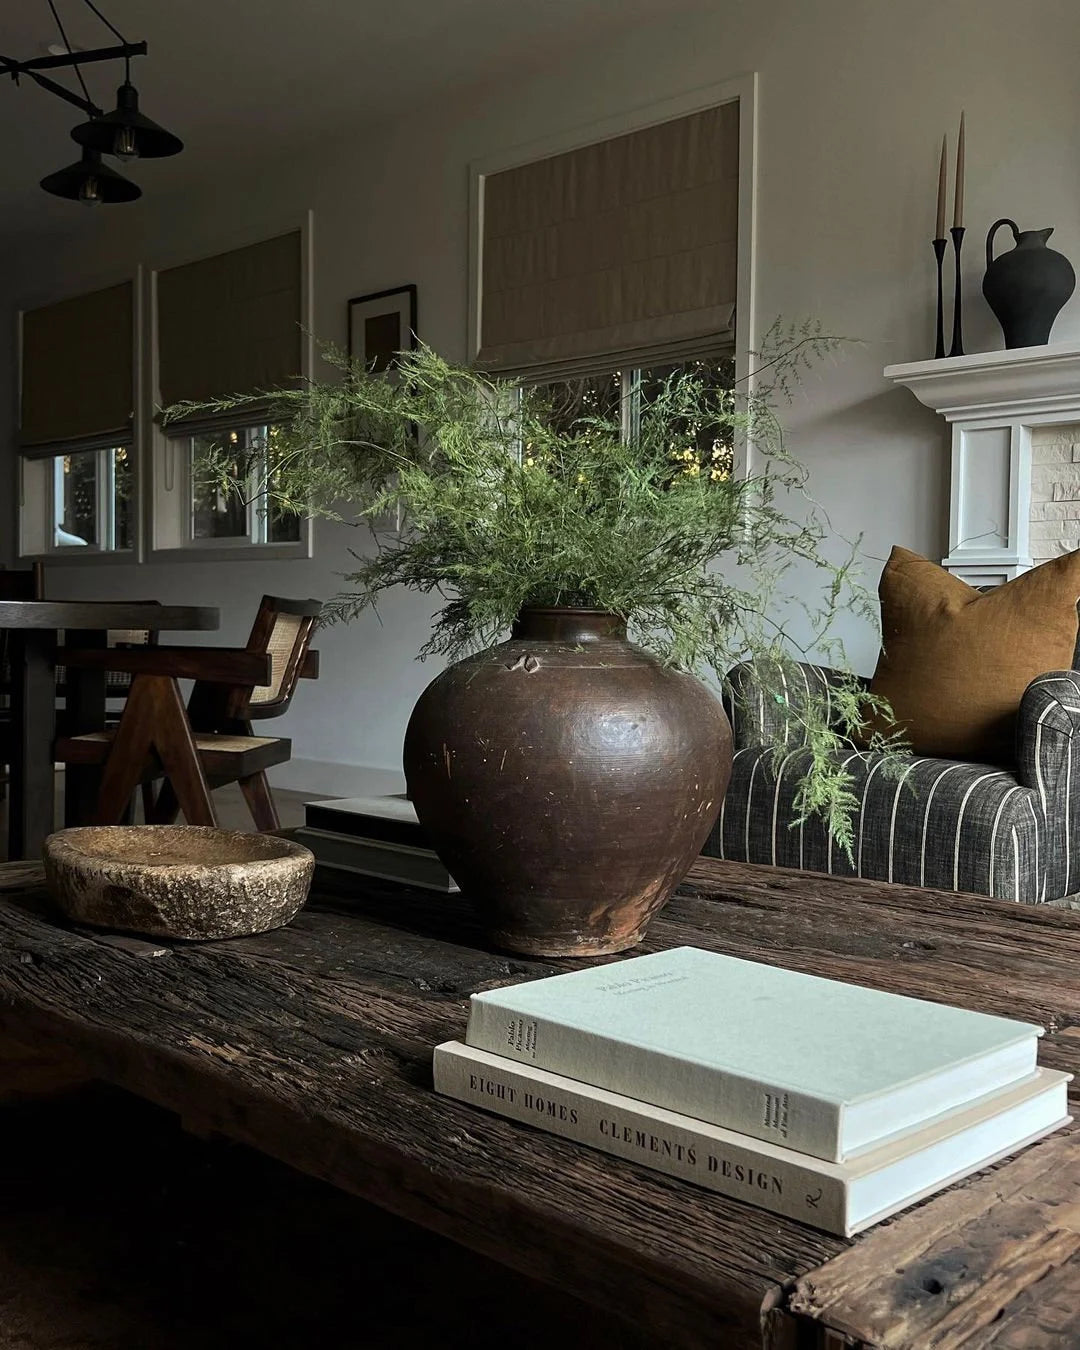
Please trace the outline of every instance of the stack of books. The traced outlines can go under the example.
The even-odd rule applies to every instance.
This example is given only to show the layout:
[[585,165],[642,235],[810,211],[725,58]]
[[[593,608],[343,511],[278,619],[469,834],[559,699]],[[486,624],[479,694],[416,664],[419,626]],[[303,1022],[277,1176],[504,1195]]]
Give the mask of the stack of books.
[[434,1050],[435,1088],[442,1093],[846,1237],[1054,1131],[1068,1121],[1067,1084],[1071,1075],[1036,1066],[1038,1025],[923,1001],[690,948],[681,948],[473,995],[465,1043],[449,1042]]
[[305,804],[305,824],[294,832],[294,837],[310,849],[322,866],[446,893],[459,889],[431,846],[410,800],[403,794],[318,800]]

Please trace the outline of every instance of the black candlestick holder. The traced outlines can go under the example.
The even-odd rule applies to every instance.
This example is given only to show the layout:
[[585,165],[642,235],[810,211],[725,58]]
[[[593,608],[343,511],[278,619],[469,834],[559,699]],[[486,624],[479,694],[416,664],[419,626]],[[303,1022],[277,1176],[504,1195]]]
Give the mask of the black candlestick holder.
[[943,319],[943,261],[948,241],[944,238],[937,238],[932,241],[936,262],[937,284],[936,335],[935,359],[944,358],[945,354]]
[[954,286],[952,342],[949,357],[963,356],[961,270],[961,251],[965,230],[963,226],[955,226],[950,229],[954,252]]

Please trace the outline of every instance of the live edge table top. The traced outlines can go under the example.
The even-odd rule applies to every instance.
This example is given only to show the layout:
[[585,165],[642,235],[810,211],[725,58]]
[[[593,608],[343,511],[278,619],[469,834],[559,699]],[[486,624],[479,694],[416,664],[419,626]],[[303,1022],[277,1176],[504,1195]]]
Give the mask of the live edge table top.
[[[467,907],[459,898],[320,876],[310,903],[290,927],[261,937],[192,945],[155,944],[72,930],[54,916],[36,864],[0,866],[0,1033],[8,1040],[75,1057],[84,1070],[159,1103],[203,1129],[214,1129],[628,1319],[664,1346],[801,1350],[811,1347],[1080,1347],[1080,1135],[1069,1129],[850,1242],[433,1094],[431,1047],[464,1032],[469,992],[575,966],[498,955],[483,948]],[[1080,916],[1070,912],[702,859],[637,953],[686,944],[1044,1024],[1040,1061],[1057,1069],[1080,1070]]]

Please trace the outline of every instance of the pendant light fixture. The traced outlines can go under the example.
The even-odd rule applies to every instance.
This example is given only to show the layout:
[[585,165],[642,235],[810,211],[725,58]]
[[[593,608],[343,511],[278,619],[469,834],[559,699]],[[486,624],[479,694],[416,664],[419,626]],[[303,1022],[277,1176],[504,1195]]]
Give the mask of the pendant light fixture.
[[42,179],[40,185],[45,191],[59,197],[80,202],[89,206],[137,200],[143,194],[138,186],[102,162],[101,155],[96,151],[84,147],[81,159]]
[[[60,197],[93,205],[137,200],[142,189],[102,162],[103,153],[125,160],[137,158],[159,158],[178,154],[184,142],[140,112],[137,91],[129,78],[131,57],[147,54],[146,42],[129,43],[91,0],[82,1],[118,40],[117,45],[86,50],[73,50],[54,0],[45,0],[60,32],[63,47],[51,47],[49,55],[21,62],[0,54],[0,76],[9,75],[17,85],[22,75],[82,111],[90,119],[73,128],[71,136],[84,149],[80,160],[41,179],[43,190]],[[91,101],[81,66],[112,60],[125,61],[124,79],[118,90],[115,110],[107,114]],[[80,94],[51,79],[43,71],[73,67],[81,90]]]
[[128,78],[117,90],[116,109],[112,112],[90,120],[75,127],[70,134],[78,144],[101,153],[113,155],[122,160],[137,158],[161,158],[178,154],[183,148],[183,142],[139,111],[137,91]]

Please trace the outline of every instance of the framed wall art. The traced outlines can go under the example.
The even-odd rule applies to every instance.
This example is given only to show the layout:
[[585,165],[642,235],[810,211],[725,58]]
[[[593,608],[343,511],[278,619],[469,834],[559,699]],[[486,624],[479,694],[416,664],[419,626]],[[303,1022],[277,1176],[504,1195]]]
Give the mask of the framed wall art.
[[367,370],[378,373],[392,370],[398,352],[415,348],[417,325],[417,286],[411,284],[353,298],[348,301],[348,332],[347,351],[350,359],[361,362]]

